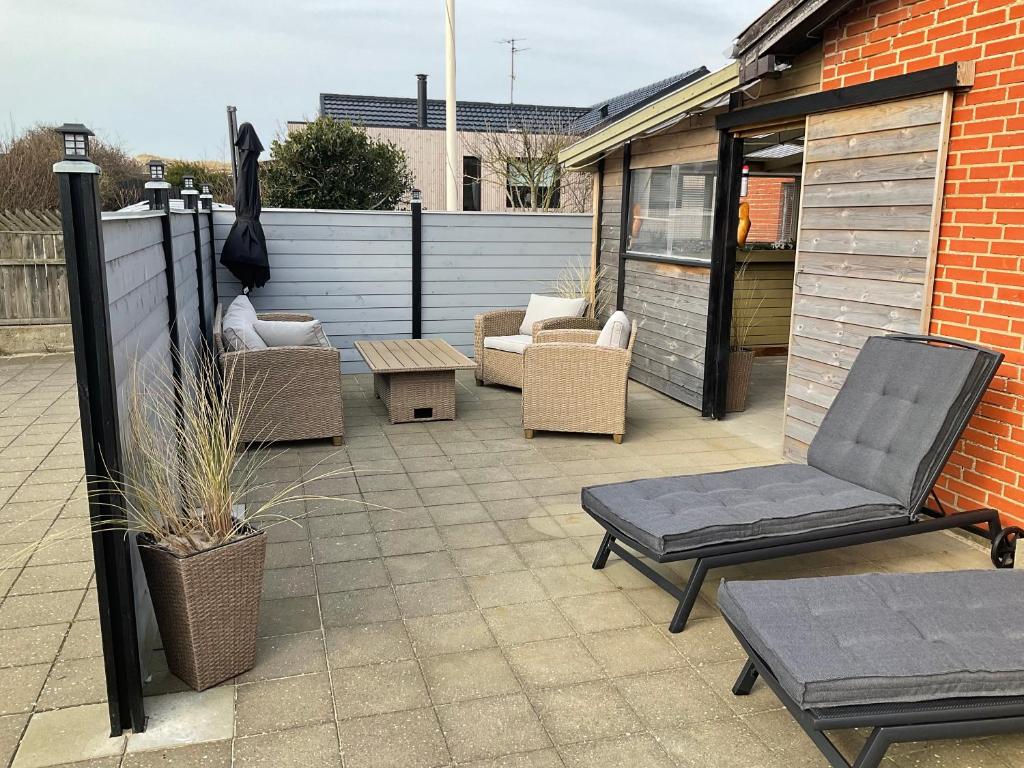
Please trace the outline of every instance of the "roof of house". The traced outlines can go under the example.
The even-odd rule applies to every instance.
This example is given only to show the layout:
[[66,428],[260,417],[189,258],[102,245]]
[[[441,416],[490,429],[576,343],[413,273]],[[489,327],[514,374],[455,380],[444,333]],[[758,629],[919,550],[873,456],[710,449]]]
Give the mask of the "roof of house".
[[701,66],[674,75],[600,102],[592,106],[590,110],[576,120],[573,125],[575,132],[588,133],[623,117],[631,112],[708,74],[710,70]]
[[[588,112],[588,108],[561,106],[464,101],[458,101],[456,108],[457,129],[465,131],[502,131],[512,123],[518,128],[525,127],[532,131],[558,130],[565,131],[572,122]],[[405,128],[417,127],[417,98],[388,97],[321,93],[320,98],[320,114],[362,126]],[[445,101],[438,99],[427,99],[427,129],[445,129]]]

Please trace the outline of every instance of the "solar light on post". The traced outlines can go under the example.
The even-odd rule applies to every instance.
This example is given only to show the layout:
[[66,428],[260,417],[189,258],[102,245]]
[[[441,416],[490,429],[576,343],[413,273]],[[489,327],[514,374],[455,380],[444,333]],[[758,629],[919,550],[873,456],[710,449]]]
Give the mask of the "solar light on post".
[[182,187],[180,192],[185,210],[198,210],[199,191],[195,186],[194,176],[187,175],[182,177]]
[[165,166],[162,160],[155,159],[148,162],[149,180],[145,185],[151,210],[165,210],[169,208],[169,195],[170,185],[165,179]]
[[213,197],[211,189],[211,185],[207,182],[202,182],[200,185],[200,192],[199,196],[200,210],[207,211],[212,211]]

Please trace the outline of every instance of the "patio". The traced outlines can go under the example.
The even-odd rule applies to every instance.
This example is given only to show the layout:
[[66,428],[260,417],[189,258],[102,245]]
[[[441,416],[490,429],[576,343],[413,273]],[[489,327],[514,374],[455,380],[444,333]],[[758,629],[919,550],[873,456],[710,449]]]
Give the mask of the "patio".
[[[20,567],[0,572],[0,765],[27,768],[73,763],[92,768],[175,766],[543,766],[631,763],[638,766],[819,766],[823,759],[764,685],[743,700],[728,693],[743,657],[714,607],[714,577],[685,633],[669,636],[666,627],[675,603],[614,556],[602,573],[589,567],[601,532],[578,507],[583,485],[650,476],[709,471],[777,461],[781,388],[772,363],[758,365],[752,409],[722,422],[703,421],[696,412],[636,383],[630,387],[628,432],[622,446],[604,438],[548,434],[522,439],[519,392],[473,385],[472,372],[458,375],[458,420],[390,426],[368,375],[345,375],[346,447],[338,450],[326,443],[293,445],[273,460],[269,481],[291,481],[313,467],[356,466],[355,472],[309,485],[308,492],[346,499],[309,503],[303,524],[271,527],[257,667],[229,684],[195,695],[156,665],[148,684],[150,727],[145,734],[109,739],[89,545],[83,537],[45,548]],[[4,558],[49,531],[86,529],[73,358],[50,356],[0,360],[0,484],[5,501],[0,521],[9,532],[0,542]],[[991,567],[985,549],[957,535],[935,534],[732,569],[716,576],[788,577],[870,571],[916,571]],[[1024,761],[1024,737],[896,746],[885,764],[903,766],[1012,766]],[[677,582],[685,579],[685,565],[668,568]],[[852,748],[863,737],[851,733],[840,742]]]

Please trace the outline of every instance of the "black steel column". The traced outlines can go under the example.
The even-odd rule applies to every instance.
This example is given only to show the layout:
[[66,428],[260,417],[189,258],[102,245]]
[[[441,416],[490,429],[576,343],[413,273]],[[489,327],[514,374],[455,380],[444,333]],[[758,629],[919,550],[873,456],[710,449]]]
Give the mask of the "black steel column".
[[181,342],[178,324],[178,307],[177,302],[170,200],[169,187],[154,190],[157,210],[163,209],[164,214],[161,220],[162,236],[162,244],[164,255],[166,287],[167,289],[168,327],[171,349],[172,372],[176,386],[174,390],[180,394],[181,370]]
[[198,207],[193,210],[193,225],[198,302],[200,321],[200,330],[208,349],[213,350],[212,328],[210,320],[208,316],[206,294],[201,230],[200,211]]
[[630,201],[631,187],[631,142],[626,142],[623,148],[620,223],[618,261],[617,266],[616,302],[616,310],[622,310],[624,302],[626,254],[629,244],[630,215],[631,207]]
[[422,204],[420,192],[417,188],[412,194],[411,206],[411,235],[412,241],[411,266],[412,338],[417,339],[422,338]]
[[61,208],[85,466],[87,480],[101,632],[112,737],[126,729],[145,730],[145,720],[129,541],[124,532],[102,524],[126,516],[124,504],[115,484],[102,478],[112,475],[117,478],[123,469],[120,436],[98,189],[98,168],[86,160],[64,161],[55,165]]
[[214,234],[215,234],[214,223],[214,213],[212,209],[212,200],[211,203],[211,208],[208,213],[208,221],[210,240],[210,256],[212,264],[211,276],[212,284],[213,308],[215,312],[219,304],[219,291],[217,275],[217,265]]
[[[718,182],[716,186],[710,273],[708,323],[705,356],[705,376],[701,415],[719,419],[724,418],[728,379],[737,239],[738,215],[743,159],[743,140],[724,129],[719,133],[718,168]],[[730,109],[739,108],[740,96],[734,93],[730,97]]]

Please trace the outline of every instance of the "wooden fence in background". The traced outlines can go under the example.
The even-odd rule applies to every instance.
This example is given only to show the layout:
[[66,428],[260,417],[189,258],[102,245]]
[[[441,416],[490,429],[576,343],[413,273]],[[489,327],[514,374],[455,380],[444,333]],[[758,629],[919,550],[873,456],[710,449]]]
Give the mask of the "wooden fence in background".
[[0,325],[62,324],[70,322],[60,214],[55,211],[0,211]]

